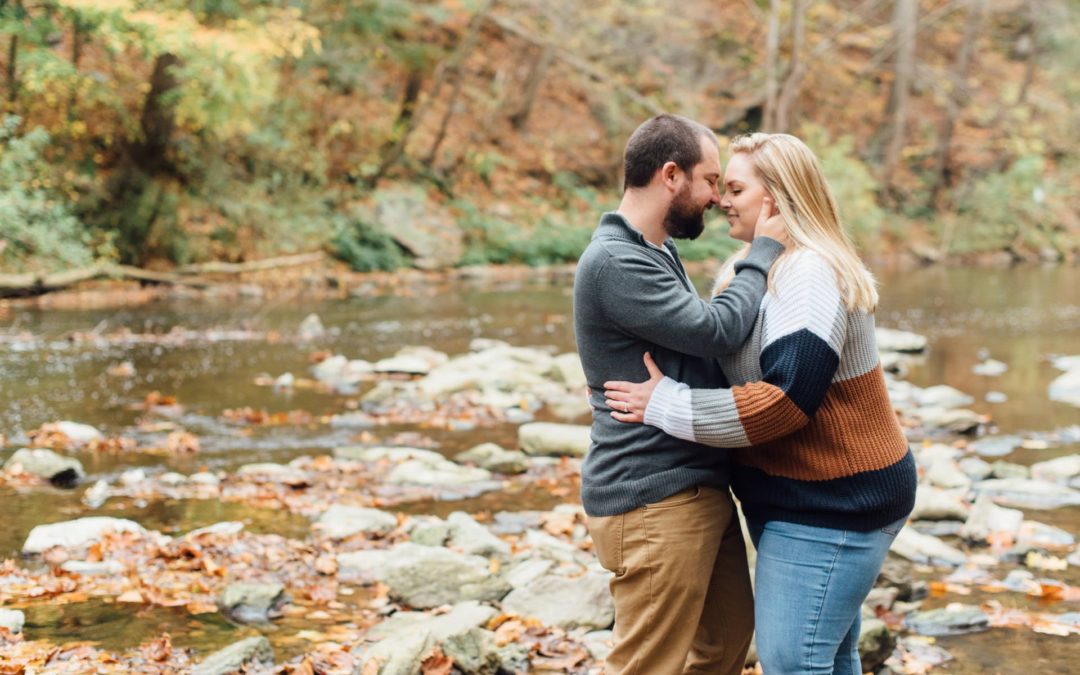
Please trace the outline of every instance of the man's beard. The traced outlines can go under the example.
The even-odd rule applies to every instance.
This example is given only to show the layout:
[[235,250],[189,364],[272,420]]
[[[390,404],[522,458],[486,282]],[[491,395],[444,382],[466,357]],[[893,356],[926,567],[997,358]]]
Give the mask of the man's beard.
[[695,239],[701,235],[704,229],[704,208],[695,206],[691,198],[689,189],[684,189],[674,199],[670,205],[664,219],[664,227],[667,234],[671,237],[677,239]]

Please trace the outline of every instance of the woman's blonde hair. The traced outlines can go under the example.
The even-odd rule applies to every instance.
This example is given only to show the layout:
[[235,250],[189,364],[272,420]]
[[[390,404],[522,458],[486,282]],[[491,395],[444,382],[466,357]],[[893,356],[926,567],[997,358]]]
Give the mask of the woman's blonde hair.
[[[754,133],[733,138],[730,144],[731,154],[746,153],[752,161],[757,174],[774,200],[785,223],[787,232],[793,244],[786,253],[804,249],[812,250],[824,258],[835,271],[841,296],[848,310],[874,311],[879,300],[875,279],[863,263],[840,221],[837,205],[816,157],[802,140],[787,134]],[[729,259],[722,270],[718,282],[718,290],[726,286],[734,275],[733,263],[745,256],[749,249],[748,245]],[[775,276],[783,273],[783,258],[770,276],[770,287]]]

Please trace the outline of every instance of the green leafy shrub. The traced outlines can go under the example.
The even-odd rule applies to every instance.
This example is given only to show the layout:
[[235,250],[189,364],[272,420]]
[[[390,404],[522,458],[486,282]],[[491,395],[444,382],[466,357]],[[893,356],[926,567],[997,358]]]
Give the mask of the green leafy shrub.
[[380,270],[392,270],[408,264],[408,258],[392,237],[372,225],[359,213],[338,216],[335,220],[334,234],[330,244],[331,250],[335,256],[347,263],[356,271],[365,272]]
[[17,134],[20,118],[7,115],[0,123],[0,269],[12,271],[47,271],[85,265],[92,261],[93,253],[87,231],[68,209],[62,196],[52,188],[51,169],[42,157],[42,150],[49,142],[49,135],[39,128],[22,135]]

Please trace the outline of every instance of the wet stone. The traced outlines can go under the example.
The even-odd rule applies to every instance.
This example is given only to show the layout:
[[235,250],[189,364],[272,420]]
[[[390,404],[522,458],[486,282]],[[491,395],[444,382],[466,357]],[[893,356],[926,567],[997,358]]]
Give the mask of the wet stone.
[[262,636],[248,638],[233,644],[211,655],[196,666],[192,671],[192,675],[226,675],[240,671],[243,667],[255,664],[263,666],[272,665],[274,660],[273,650],[268,639]]
[[922,635],[934,637],[940,636],[965,634],[984,631],[989,629],[989,618],[980,608],[972,606],[955,604],[944,608],[913,613],[905,619],[906,626],[911,630]]
[[89,517],[69,521],[37,526],[32,529],[23,547],[23,552],[32,554],[41,553],[55,546],[71,549],[78,549],[97,541],[107,532],[127,532],[146,533],[145,529],[137,523],[130,520],[106,517]]
[[44,479],[60,487],[72,487],[86,475],[82,465],[77,459],[61,455],[51,450],[40,448],[23,448],[16,451],[4,464],[4,470],[13,470],[18,467],[23,471]]
[[276,583],[263,584],[237,583],[228,586],[218,598],[218,605],[222,612],[241,622],[254,623],[265,623],[278,614],[280,609],[287,601],[283,585]]

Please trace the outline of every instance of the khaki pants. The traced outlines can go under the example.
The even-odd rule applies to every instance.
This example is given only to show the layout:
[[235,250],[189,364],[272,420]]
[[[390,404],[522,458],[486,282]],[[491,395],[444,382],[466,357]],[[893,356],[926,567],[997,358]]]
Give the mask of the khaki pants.
[[610,584],[615,606],[614,647],[606,662],[605,675],[678,675],[685,674],[734,675],[741,673],[753,631],[753,601],[743,536],[730,494],[702,486],[679,492],[657,503],[615,516],[589,518],[589,528],[600,563],[615,575]]

